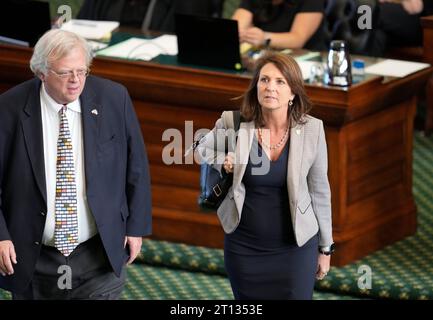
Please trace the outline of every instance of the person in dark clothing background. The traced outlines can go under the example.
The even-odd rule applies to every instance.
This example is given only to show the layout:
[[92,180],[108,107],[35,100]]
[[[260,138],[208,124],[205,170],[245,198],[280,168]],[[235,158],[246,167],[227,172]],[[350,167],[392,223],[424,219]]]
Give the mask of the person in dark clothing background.
[[386,0],[380,0],[377,30],[377,36],[379,49],[376,55],[383,55],[388,47],[407,46],[422,46],[422,30],[420,17],[433,14],[433,1],[429,0],[403,0],[398,3],[396,1]]
[[275,48],[306,48],[312,50],[325,50],[326,47],[323,28],[324,10],[324,0],[242,0],[238,8],[231,18],[238,21],[239,29],[240,41],[249,43],[255,46],[269,46]]
[[150,30],[165,32],[175,32],[174,14],[178,13],[211,16],[221,16],[222,8],[222,0],[159,0],[155,1],[154,6],[151,5],[152,0],[114,0],[110,1],[98,0],[85,0],[81,9],[77,16],[78,19],[109,20],[119,21],[122,26],[128,26],[141,28],[145,17],[151,7],[153,7],[151,19],[149,26]]

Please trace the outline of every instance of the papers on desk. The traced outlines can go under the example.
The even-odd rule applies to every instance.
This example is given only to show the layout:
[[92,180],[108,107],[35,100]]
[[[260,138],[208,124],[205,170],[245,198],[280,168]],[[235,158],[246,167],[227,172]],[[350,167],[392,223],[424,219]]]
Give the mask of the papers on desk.
[[91,40],[87,40],[87,42],[91,48],[94,52],[105,48],[109,45],[108,44]]
[[119,22],[115,21],[101,21],[78,19],[72,19],[62,25],[61,29],[73,32],[81,36],[86,39],[99,40],[110,37],[112,31],[119,27]]
[[309,60],[320,56],[320,52],[316,52],[312,51],[305,54],[296,56],[294,57],[296,61],[300,67],[302,74],[303,79],[306,80],[310,78],[312,66],[320,64],[322,62],[314,61]]
[[130,59],[143,60],[148,61],[161,54],[168,55],[177,55],[178,51],[177,42],[177,37],[173,35],[164,35],[154,39],[143,39],[134,37],[102,50],[98,51],[97,55]]
[[252,49],[253,49],[253,46],[251,44],[244,42],[243,41],[240,45],[240,52],[241,54],[245,54]]
[[307,61],[314,58],[320,57],[320,52],[315,51],[311,51],[304,54],[297,56],[295,56],[296,61],[299,63],[301,61]]
[[422,63],[406,61],[398,60],[388,59],[372,65],[366,68],[365,69],[365,73],[374,74],[385,76],[396,77],[404,77],[410,74],[421,70],[429,67],[430,65],[426,63]]
[[300,67],[302,74],[303,79],[305,80],[309,79],[311,71],[311,67],[319,62],[310,61],[306,61],[295,59]]
[[172,55],[177,55],[178,53],[177,36],[173,35],[164,35],[151,40],[147,40],[149,41],[161,48],[162,51],[161,54]]

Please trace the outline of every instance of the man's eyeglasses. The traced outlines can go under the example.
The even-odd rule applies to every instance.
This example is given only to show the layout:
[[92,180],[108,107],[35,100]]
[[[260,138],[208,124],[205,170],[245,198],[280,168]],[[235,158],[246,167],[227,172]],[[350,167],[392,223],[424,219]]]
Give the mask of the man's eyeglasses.
[[75,77],[76,76],[80,78],[83,78],[88,76],[90,71],[91,70],[87,68],[85,69],[69,70],[67,71],[57,72],[51,69],[48,70],[50,71],[57,76],[62,79],[70,79]]

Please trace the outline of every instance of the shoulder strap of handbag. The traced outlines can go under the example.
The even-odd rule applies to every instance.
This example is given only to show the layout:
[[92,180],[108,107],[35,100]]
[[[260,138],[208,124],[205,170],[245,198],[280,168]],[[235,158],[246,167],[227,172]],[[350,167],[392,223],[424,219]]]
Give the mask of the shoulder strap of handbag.
[[[239,110],[234,110],[236,111],[227,111],[222,114],[223,120],[226,128],[229,129],[234,129],[236,133],[238,132],[240,127],[240,123],[244,121],[244,120]],[[228,151],[228,139],[226,136],[226,154]],[[237,140],[237,134],[236,136],[236,142]]]
[[[224,123],[226,128],[234,128],[236,133],[237,132],[238,132],[240,127],[240,123],[244,121],[243,117],[241,115],[239,110],[234,110],[236,111],[224,111],[222,115]],[[200,143],[203,137],[194,141],[190,148],[191,150],[195,150]],[[228,144],[226,140],[226,147],[228,147]],[[187,154],[188,150],[187,152],[184,154]],[[236,139],[237,141],[237,136]]]
[[240,123],[243,121],[243,117],[241,115],[239,110],[234,110],[236,111],[227,111],[223,113],[223,117],[224,123],[227,129],[231,128],[235,130],[235,132],[238,132],[240,127]]

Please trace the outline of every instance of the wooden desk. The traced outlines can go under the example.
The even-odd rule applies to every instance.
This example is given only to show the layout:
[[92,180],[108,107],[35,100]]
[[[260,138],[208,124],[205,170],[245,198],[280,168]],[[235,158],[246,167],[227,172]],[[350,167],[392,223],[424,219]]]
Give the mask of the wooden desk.
[[[334,264],[343,265],[414,233],[416,229],[416,208],[412,194],[412,142],[413,122],[416,105],[415,93],[420,86],[424,85],[431,73],[429,69],[395,81],[383,83],[380,77],[352,86],[348,90],[307,85],[307,91],[315,105],[311,114],[324,120],[329,154],[329,176],[332,192],[334,236],[338,248],[333,259]],[[184,133],[185,120],[194,120],[194,130],[201,128],[212,128],[221,111],[236,108],[239,102],[230,99],[242,94],[250,81],[249,76],[142,62],[124,61],[97,57],[92,68],[92,73],[123,83],[131,94],[142,128],[150,159],[152,184],[154,217],[154,238],[212,247],[223,247],[223,234],[215,214],[201,213],[196,203],[199,189],[199,166],[192,164],[164,165],[161,155],[163,147],[169,143],[161,140],[164,129],[175,128]],[[0,90],[4,90],[32,77],[27,64],[32,50],[8,46],[0,46]]]

